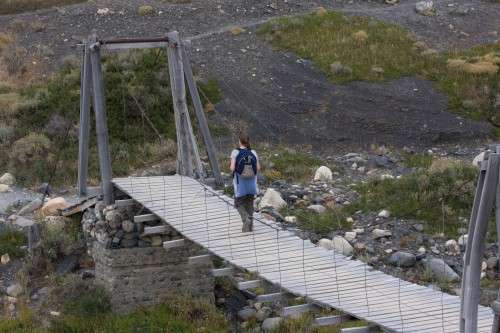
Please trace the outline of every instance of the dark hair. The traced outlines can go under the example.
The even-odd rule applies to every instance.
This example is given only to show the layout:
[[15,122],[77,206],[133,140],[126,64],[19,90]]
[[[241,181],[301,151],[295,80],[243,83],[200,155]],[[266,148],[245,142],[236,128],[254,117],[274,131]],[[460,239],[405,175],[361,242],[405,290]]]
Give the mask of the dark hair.
[[239,139],[240,143],[244,146],[248,148],[250,148],[249,136],[248,133],[244,132],[240,132]]

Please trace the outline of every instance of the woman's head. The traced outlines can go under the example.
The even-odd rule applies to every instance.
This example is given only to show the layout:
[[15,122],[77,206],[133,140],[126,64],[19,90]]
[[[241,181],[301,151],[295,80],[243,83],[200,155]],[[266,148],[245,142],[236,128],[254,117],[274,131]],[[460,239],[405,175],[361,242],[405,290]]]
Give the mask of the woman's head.
[[250,145],[249,141],[249,137],[248,133],[244,132],[240,132],[239,139],[240,144],[248,148]]

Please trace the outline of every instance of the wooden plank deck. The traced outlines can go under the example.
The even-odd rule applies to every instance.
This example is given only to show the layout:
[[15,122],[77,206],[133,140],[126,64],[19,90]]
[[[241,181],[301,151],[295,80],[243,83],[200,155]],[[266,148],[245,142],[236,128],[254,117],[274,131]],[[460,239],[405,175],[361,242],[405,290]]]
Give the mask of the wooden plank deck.
[[[231,198],[217,193],[193,179],[179,176],[161,176],[156,177],[133,177],[112,179],[115,186],[143,205],[154,214],[163,219],[185,237],[203,246],[216,255],[229,261],[233,266],[257,273],[261,278],[279,286],[283,291],[305,297],[309,302],[337,309],[353,316],[375,324],[387,332],[451,333],[459,331],[460,298],[453,296],[386,275],[358,261],[347,260],[345,256],[334,251],[328,251],[296,236],[292,232],[283,230],[256,212],[253,232],[241,233],[242,223]],[[493,320],[492,309],[479,306],[478,333],[490,333]]]

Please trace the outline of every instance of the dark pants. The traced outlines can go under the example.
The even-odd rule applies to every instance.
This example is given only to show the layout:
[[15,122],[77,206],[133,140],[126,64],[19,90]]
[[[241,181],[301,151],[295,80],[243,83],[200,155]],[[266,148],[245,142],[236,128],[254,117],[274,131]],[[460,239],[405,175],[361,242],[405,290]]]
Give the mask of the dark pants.
[[237,198],[235,198],[234,204],[242,219],[242,222],[244,222],[248,219],[252,220],[254,211],[253,204],[255,196],[255,195],[251,194],[253,195],[247,195]]

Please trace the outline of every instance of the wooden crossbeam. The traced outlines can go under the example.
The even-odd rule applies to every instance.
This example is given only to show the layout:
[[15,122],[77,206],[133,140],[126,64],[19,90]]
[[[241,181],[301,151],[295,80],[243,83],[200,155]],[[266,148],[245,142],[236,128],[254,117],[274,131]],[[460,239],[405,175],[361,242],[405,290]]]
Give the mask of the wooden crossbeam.
[[185,244],[185,240],[183,239],[178,239],[180,240],[176,240],[163,242],[163,248],[166,249],[178,247],[184,246]]
[[132,205],[134,204],[134,200],[132,199],[124,199],[122,200],[115,200],[115,205],[119,207],[123,207]]
[[233,275],[236,271],[234,267],[228,267],[230,268],[214,269],[213,272],[213,276],[217,277],[224,276],[228,276]]
[[150,227],[145,227],[144,230],[144,235],[155,234],[163,233],[167,233],[171,231],[172,229],[170,226],[166,225],[162,225],[158,226]]
[[379,333],[383,331],[377,326],[363,326],[365,327],[361,327],[345,328],[341,329],[341,333]]
[[351,321],[353,320],[353,317],[349,315],[338,315],[334,316],[320,317],[315,319],[316,323],[316,326],[326,326],[331,325],[338,324]]
[[155,214],[143,214],[145,215],[140,215],[134,216],[134,222],[142,222],[153,221],[159,219]]
[[314,304],[303,304],[301,305],[291,306],[282,308],[281,312],[283,316],[288,316],[305,312],[314,311],[320,309],[320,307]]
[[238,290],[241,290],[253,288],[257,288],[261,286],[262,282],[262,280],[254,280],[250,281],[247,281],[235,283]]
[[207,255],[203,255],[191,257],[188,258],[188,264],[201,264],[210,263],[214,258],[214,256],[209,254]]

